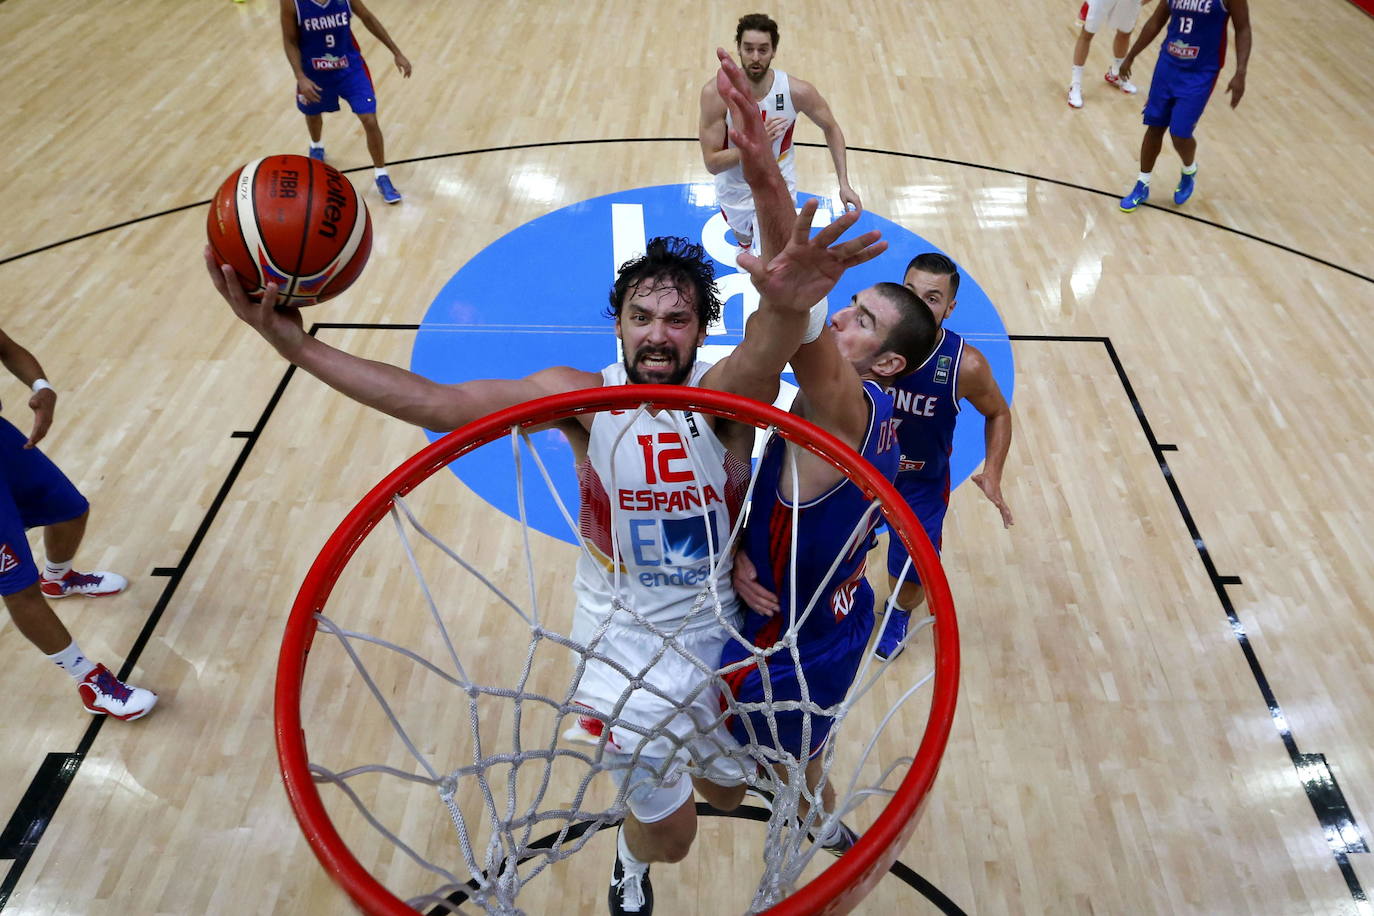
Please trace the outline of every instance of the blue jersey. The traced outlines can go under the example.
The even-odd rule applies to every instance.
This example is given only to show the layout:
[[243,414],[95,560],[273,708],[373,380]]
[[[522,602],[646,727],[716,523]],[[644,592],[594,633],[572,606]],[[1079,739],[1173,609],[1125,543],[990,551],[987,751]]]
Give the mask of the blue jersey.
[[364,62],[351,29],[352,13],[349,0],[295,0],[298,29],[298,39],[302,65],[307,72],[326,72],[361,68]]
[[962,336],[942,327],[939,340],[934,350],[918,368],[898,380],[887,392],[894,399],[893,413],[901,455],[898,470],[898,482],[909,479],[948,480],[954,432],[959,411],[957,381],[964,345]]
[[1206,72],[1217,72],[1224,66],[1227,41],[1227,24],[1229,13],[1225,0],[1168,0],[1171,15],[1164,42],[1161,49],[1160,60],[1179,70]]
[[[764,452],[743,538],[743,547],[756,567],[759,583],[779,596],[781,611],[769,618],[747,608],[740,633],[755,646],[770,647],[778,643],[783,625],[790,625],[795,593],[795,615],[805,617],[797,632],[797,653],[805,675],[806,695],[814,706],[827,709],[841,702],[849,689],[873,629],[873,591],[864,575],[867,554],[876,543],[875,531],[882,518],[875,508],[865,526],[863,521],[873,503],[851,480],[844,480],[819,497],[793,506],[780,495],[784,470],[785,443],[775,438]],[[729,727],[740,742],[767,741],[803,758],[821,747],[832,723],[828,717],[792,711],[769,713],[752,711],[778,701],[799,701],[803,695],[795,658],[785,649],[768,657],[768,690],[758,667],[749,664],[724,676],[736,703],[745,704],[746,716],[732,716]],[[873,382],[863,383],[870,419],[859,453],[890,480],[894,476],[899,455],[894,436],[891,399]],[[750,656],[748,648],[732,640],[722,650],[722,668]],[[796,565],[791,564],[794,518],[796,527]],[[801,743],[809,728],[809,748]]]
[[[776,437],[764,453],[743,539],[744,547],[757,569],[760,584],[778,595],[783,612],[790,608],[794,577],[797,599],[796,614],[801,615],[819,590],[822,596],[798,633],[799,642],[826,636],[848,613],[858,592],[871,591],[862,575],[867,552],[872,548],[881,515],[875,511],[868,529],[853,543],[848,543],[871,501],[852,481],[844,480],[821,496],[793,507],[781,495],[784,470],[784,442]],[[892,436],[892,401],[874,382],[863,383],[869,411],[869,425],[859,453],[890,480],[895,474],[899,455]],[[797,568],[790,570],[794,514],[796,518]],[[837,568],[827,577],[838,556],[844,555]]]

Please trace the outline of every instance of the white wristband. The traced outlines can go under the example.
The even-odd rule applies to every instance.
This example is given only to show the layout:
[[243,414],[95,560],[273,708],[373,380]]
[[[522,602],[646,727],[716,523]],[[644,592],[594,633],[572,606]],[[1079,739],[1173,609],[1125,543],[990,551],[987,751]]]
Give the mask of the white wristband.
[[823,298],[811,308],[807,328],[802,340],[802,344],[807,344],[815,341],[827,324],[829,311],[827,299]]
[[35,394],[44,389],[55,391],[54,387],[44,378],[39,378],[32,383],[31,390]]

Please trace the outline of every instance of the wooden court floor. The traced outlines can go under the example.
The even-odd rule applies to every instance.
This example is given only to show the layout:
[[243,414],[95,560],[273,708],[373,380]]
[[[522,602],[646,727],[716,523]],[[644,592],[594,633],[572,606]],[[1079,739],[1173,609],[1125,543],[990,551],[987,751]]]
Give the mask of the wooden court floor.
[[[877,2],[848,7],[805,1],[770,10],[783,27],[777,65],[815,83],[848,136],[850,177],[869,208],[951,252],[997,304],[1016,358],[1015,439],[1004,486],[1018,523],[1009,532],[973,486],[953,492],[943,554],[959,613],[964,670],[954,733],[922,824],[901,857],[938,895],[888,876],[858,912],[1374,914],[1372,640],[1374,223],[1374,21],[1344,0],[1251,1],[1256,41],[1245,100],[1233,112],[1219,90],[1199,128],[1200,190],[1181,212],[1166,202],[1123,216],[1114,205],[1136,173],[1140,106],[1093,77],[1109,63],[1105,39],[1093,43],[1081,112],[1064,105],[1076,11],[1070,0]],[[133,586],[118,598],[56,607],[86,651],[161,693],[157,713],[134,725],[90,721],[65,680],[5,621],[0,627],[7,715],[0,717],[0,906],[6,914],[337,913],[350,906],[318,866],[285,802],[272,745],[272,682],[285,611],[324,538],[371,483],[426,443],[421,432],[368,412],[286,366],[213,295],[199,264],[207,199],[233,167],[262,154],[306,148],[275,16],[268,0],[83,4],[65,0],[0,0],[0,131],[7,159],[0,191],[0,326],[37,355],[61,396],[46,450],[93,501],[81,565],[123,571]],[[309,314],[324,339],[364,356],[405,364],[426,305],[460,266],[510,230],[571,203],[629,188],[706,181],[695,139],[696,95],[744,8],[716,3],[374,1],[371,5],[416,67],[406,82],[364,32],[401,205],[385,209],[371,185],[361,131],[346,112],[326,119],[328,154],[367,192],[376,236],[372,263],[348,295]],[[709,818],[688,861],[654,871],[660,914],[737,912],[761,833],[748,821]],[[529,897],[529,913],[602,913],[611,843],[601,836]],[[803,189],[833,193],[830,161],[809,123],[797,161]],[[455,484],[445,505],[473,517],[472,536],[511,537],[484,502]],[[5,418],[24,427],[23,387],[0,379]],[[1164,150],[1157,188],[1170,188],[1177,157]],[[587,322],[597,321],[605,289],[587,290]],[[563,545],[546,543],[549,568],[572,562]],[[400,588],[379,568],[367,596]],[[472,637],[501,640],[479,616]],[[519,277],[513,301],[540,288]],[[890,253],[895,278],[910,253]]]

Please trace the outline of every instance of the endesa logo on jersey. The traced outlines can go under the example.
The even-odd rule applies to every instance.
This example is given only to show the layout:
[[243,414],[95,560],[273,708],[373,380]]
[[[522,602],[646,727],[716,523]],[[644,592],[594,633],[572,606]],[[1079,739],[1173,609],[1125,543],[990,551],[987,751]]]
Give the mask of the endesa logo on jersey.
[[[719,210],[713,182],[703,173],[702,183],[658,186],[622,191],[568,205],[510,231],[461,266],[435,298],[424,317],[412,352],[411,369],[437,382],[447,384],[482,378],[520,378],[555,365],[594,371],[621,360],[612,324],[602,313],[619,264],[644,252],[649,237],[682,236],[702,245],[715,263],[716,286],[723,305],[721,320],[710,326],[697,358],[715,363],[741,342],[745,323],[759,302],[749,277],[734,264],[738,250]],[[450,466],[468,487],[514,520],[520,518],[519,492],[523,483],[526,516],[532,528],[570,543],[577,543],[558,502],[576,519],[579,489],[571,448],[560,432],[545,429],[528,437],[553,481],[557,496],[550,495],[536,464],[524,456],[523,482],[517,479],[511,448],[481,448]],[[846,272],[828,298],[832,312],[846,306],[857,292],[881,281],[901,282],[907,262],[919,253],[942,250],[904,227],[866,210],[847,238],[878,228],[889,245],[889,253]],[[1012,352],[1000,317],[975,280],[964,272],[951,327],[984,352],[1003,391],[1011,398],[1013,386]],[[704,575],[705,559],[676,563],[705,540],[687,537],[675,528],[644,529],[643,557],[661,561],[653,575]],[[608,493],[613,511],[641,508],[646,500],[662,511],[700,495],[693,486],[660,477],[650,496],[635,490]],[[956,427],[952,486],[967,478],[983,459],[982,424],[976,420]],[[828,224],[843,205],[821,197],[814,228]],[[794,390],[790,373],[783,376],[788,403]]]
[[713,563],[720,560],[722,540],[715,512],[674,519],[629,519],[630,543],[626,546],[633,565],[640,567],[639,582],[643,587],[680,586],[692,587],[705,584],[708,580]]

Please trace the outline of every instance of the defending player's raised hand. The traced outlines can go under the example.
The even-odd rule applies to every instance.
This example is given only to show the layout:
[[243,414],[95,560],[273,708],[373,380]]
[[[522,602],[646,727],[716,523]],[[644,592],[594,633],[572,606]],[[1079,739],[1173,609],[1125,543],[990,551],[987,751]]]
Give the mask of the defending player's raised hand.
[[728,132],[731,143],[739,150],[741,169],[745,179],[752,187],[770,172],[776,172],[780,181],[782,176],[772,152],[772,138],[764,121],[759,115],[745,73],[724,49],[718,48],[717,55],[720,61],[720,69],[717,74],[717,90],[731,114],[731,126]]
[[757,569],[745,550],[741,549],[735,553],[732,575],[732,585],[737,595],[754,611],[764,616],[773,616],[781,609],[777,595],[762,586],[758,580]]
[[1005,528],[1010,528],[1014,523],[1012,513],[1002,494],[999,480],[995,480],[985,473],[972,475],[973,481],[984,493],[987,497],[999,510]]
[[208,244],[203,252],[212,283],[237,316],[255,330],[277,349],[284,354],[305,335],[299,308],[276,307],[278,300],[278,286],[274,283],[267,283],[260,301],[253,301],[247,294],[232,267],[218,262]]
[[790,239],[784,249],[767,263],[752,254],[742,253],[738,258],[738,265],[748,272],[760,295],[775,305],[807,309],[827,295],[846,270],[875,258],[888,248],[876,229],[844,243],[835,241],[860,218],[860,210],[848,211],[812,237],[809,230],[818,204],[813,197],[805,203],[796,217]]
[[30,435],[23,446],[24,449],[31,449],[44,438],[51,425],[55,411],[56,393],[52,388],[44,388],[32,394],[27,404],[34,411],[34,424]]

